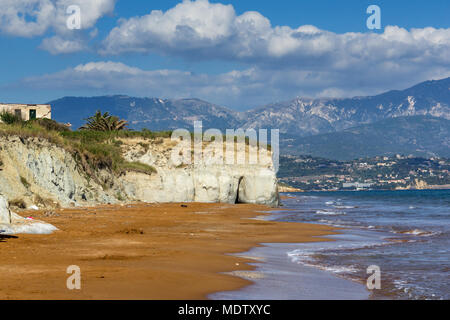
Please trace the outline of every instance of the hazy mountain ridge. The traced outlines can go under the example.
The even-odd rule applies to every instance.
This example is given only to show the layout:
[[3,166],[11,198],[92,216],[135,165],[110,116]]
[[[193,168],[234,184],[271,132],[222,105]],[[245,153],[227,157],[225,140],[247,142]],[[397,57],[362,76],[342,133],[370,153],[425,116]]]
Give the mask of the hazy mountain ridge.
[[429,115],[450,120],[450,78],[440,80],[424,82],[405,90],[390,91],[376,96],[358,97],[343,99],[319,99],[297,98],[290,101],[271,104],[244,112],[239,112],[198,99],[176,99],[138,98],[120,95],[87,98],[83,97],[67,97],[50,102],[53,107],[53,117],[59,121],[70,122],[77,128],[83,123],[82,118],[86,118],[98,109],[108,111],[128,120],[132,128],[138,129],[146,127],[152,130],[163,130],[179,128],[192,128],[194,120],[202,120],[205,128],[217,128],[221,129],[230,128],[277,128],[282,133],[298,136],[306,136],[342,130],[359,125],[378,121],[389,118],[420,115]]
[[374,96],[339,99],[317,99],[299,98],[286,102],[276,103],[243,112],[239,112],[198,99],[176,99],[138,98],[121,95],[93,97],[66,97],[51,102],[53,118],[59,121],[72,123],[74,129],[80,127],[86,118],[99,109],[106,111],[128,120],[132,129],[146,128],[156,131],[184,128],[192,131],[194,121],[202,120],[204,129],[211,128],[225,129],[250,128],[281,129],[281,152],[295,154],[308,154],[335,159],[351,159],[361,157],[380,155],[391,155],[396,153],[411,154],[418,156],[449,156],[450,118],[450,78],[440,80],[424,82],[405,90],[395,90]]
[[180,128],[192,128],[194,120],[202,120],[205,127],[221,129],[239,127],[240,121],[240,116],[238,112],[197,99],[169,99],[147,98],[138,98],[121,95],[113,95],[115,96],[83,97],[66,97],[50,102],[52,106],[52,115],[56,120],[64,122],[70,122],[74,128],[78,128],[84,123],[83,119],[89,117],[96,110],[108,111],[113,114],[130,121],[130,128],[137,129],[147,128],[155,131],[166,130],[170,130]]
[[422,157],[450,157],[450,120],[428,116],[410,116],[393,118],[382,120],[375,123],[354,127],[338,132],[329,133],[305,137],[293,137],[281,142],[285,153],[297,155],[309,155],[331,159],[344,160],[351,160],[363,157],[386,156],[392,156],[397,154],[412,155]]
[[436,81],[427,81],[405,90],[399,91],[390,91],[376,96],[358,97],[343,99],[313,99],[297,98],[288,102],[273,104],[247,112],[247,119],[243,127],[270,127],[279,128],[282,133],[304,136],[342,130],[362,124],[374,122],[389,118],[420,115],[428,115],[443,118],[450,120],[450,78]]

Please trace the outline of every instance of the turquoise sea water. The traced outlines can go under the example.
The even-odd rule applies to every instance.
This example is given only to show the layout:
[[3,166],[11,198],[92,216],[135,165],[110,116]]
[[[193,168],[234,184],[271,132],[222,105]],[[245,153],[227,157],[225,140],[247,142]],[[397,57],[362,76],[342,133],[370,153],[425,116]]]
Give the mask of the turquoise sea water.
[[450,299],[450,190],[408,190],[404,191],[323,192],[299,193],[288,193],[293,198],[283,200],[283,205],[292,211],[275,212],[272,219],[283,221],[320,223],[346,228],[341,234],[332,237],[338,241],[326,243],[299,244],[287,253],[293,263],[298,263],[322,269],[341,277],[365,283],[368,276],[366,270],[369,265],[379,265],[381,272],[382,286],[381,290],[373,290],[372,298],[419,299]]

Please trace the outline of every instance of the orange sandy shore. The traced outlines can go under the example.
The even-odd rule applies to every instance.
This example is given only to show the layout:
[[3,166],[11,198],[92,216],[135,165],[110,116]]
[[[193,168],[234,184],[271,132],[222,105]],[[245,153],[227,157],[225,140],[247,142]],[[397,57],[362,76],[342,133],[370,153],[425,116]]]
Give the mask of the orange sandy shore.
[[[134,204],[123,206],[106,206],[55,210],[56,215],[44,216],[44,211],[22,212],[22,216],[30,216],[51,223],[61,230],[49,235],[19,235],[15,237],[0,236],[0,299],[205,299],[209,293],[238,289],[248,285],[250,281],[222,273],[240,270],[250,270],[254,268],[246,264],[252,260],[225,254],[244,252],[261,243],[327,241],[316,237],[334,233],[329,227],[320,225],[278,222],[248,219],[262,214],[272,209],[264,206],[241,204],[237,205],[190,203],[185,208],[178,204]],[[65,284],[69,275],[65,272],[69,265],[78,265],[81,270],[81,290],[68,290]]]

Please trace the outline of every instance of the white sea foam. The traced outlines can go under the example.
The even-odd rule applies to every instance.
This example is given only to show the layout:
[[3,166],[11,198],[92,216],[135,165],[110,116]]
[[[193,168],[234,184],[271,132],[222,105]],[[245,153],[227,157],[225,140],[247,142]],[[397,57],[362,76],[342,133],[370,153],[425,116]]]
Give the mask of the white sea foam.
[[345,212],[337,211],[320,210],[318,210],[314,213],[318,214],[327,215],[343,215],[347,214]]
[[[288,259],[293,262],[332,273],[339,277],[360,280],[364,278],[366,266],[364,262],[380,265],[383,271],[385,284],[379,294],[389,293],[402,298],[419,299],[437,299],[448,298],[448,287],[445,282],[445,268],[436,270],[432,267],[432,262],[437,256],[444,261],[448,251],[444,249],[449,232],[445,220],[448,209],[432,199],[398,199],[399,193],[392,193],[392,198],[384,199],[374,195],[374,199],[356,196],[352,199],[353,193],[341,200],[329,197],[323,198],[319,201],[305,201],[300,210],[292,215],[291,220],[335,225],[342,224],[347,228],[338,235],[330,236],[335,242],[303,244],[293,248],[300,249],[289,253]],[[418,267],[414,265],[419,258],[421,263]],[[298,209],[299,204],[293,203],[294,208]],[[359,272],[353,273],[356,268],[352,266],[358,267]],[[337,215],[344,211],[347,215]],[[394,284],[395,279],[400,280]]]
[[414,230],[402,231],[394,231],[394,233],[411,235],[420,236],[433,236],[439,234],[438,232],[434,232],[418,229],[412,229]]
[[359,271],[354,265],[346,266],[333,266],[321,264],[312,256],[318,252],[312,252],[300,250],[297,249],[287,253],[287,254],[293,262],[300,263],[303,265],[320,269],[326,271],[339,274],[346,273],[355,273]]
[[335,207],[333,208],[342,209],[352,209],[357,208],[356,206],[336,205],[332,207]]
[[358,272],[358,269],[354,266],[332,266],[318,265],[317,267],[322,270],[324,270],[330,272],[341,274],[342,273],[354,273]]

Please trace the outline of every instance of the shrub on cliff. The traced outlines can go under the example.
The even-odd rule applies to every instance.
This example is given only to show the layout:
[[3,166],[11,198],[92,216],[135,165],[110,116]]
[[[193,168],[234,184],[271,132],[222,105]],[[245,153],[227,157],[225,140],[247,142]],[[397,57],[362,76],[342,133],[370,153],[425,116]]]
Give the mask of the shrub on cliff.
[[21,209],[26,209],[26,204],[23,199],[12,199],[14,200],[10,200],[8,204],[11,207],[15,207]]
[[12,113],[5,111],[4,111],[0,113],[0,119],[3,123],[8,124],[14,124],[22,122],[22,119],[18,116]]
[[120,120],[118,117],[110,115],[107,111],[102,115],[101,111],[97,111],[94,115],[86,119],[87,123],[78,129],[82,130],[103,131],[117,131],[124,130],[129,123],[125,120]]
[[87,175],[99,183],[102,183],[98,175],[98,170],[102,169],[106,169],[119,175],[127,171],[132,171],[150,174],[155,173],[156,169],[150,166],[136,162],[129,162],[124,159],[122,153],[122,146],[123,142],[119,138],[142,138],[146,140],[155,140],[161,138],[169,138],[171,135],[171,131],[161,132],[153,132],[149,130],[136,131],[128,130],[105,131],[89,130],[84,130],[72,131],[65,125],[49,119],[36,119],[29,121],[22,121],[18,123],[13,122],[12,124],[0,123],[0,137],[16,136],[20,138],[22,143],[26,143],[26,139],[33,138],[44,139],[64,149],[68,152],[72,154],[74,158]]
[[34,119],[29,121],[30,123],[34,123],[42,127],[47,130],[51,131],[51,130],[59,132],[65,132],[70,131],[69,126],[65,124],[60,123],[54,120],[45,118],[37,118],[39,119]]

